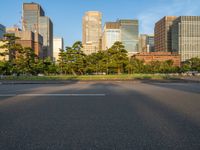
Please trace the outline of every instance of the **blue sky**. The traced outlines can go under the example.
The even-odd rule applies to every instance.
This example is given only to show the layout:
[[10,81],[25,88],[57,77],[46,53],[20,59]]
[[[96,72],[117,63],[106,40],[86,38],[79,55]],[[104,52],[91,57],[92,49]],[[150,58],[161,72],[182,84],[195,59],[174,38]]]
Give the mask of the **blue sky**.
[[200,0],[34,0],[31,1],[27,0],[1,0],[0,7],[0,23],[6,26],[12,26],[17,23],[20,27],[21,10],[23,2],[37,2],[42,6],[46,13],[46,15],[50,17],[53,22],[54,26],[54,36],[63,37],[66,45],[70,45],[77,40],[81,40],[82,34],[82,17],[86,11],[93,10],[101,11],[103,14],[103,24],[107,21],[114,21],[117,19],[139,19],[140,25],[140,33],[153,33],[154,26],[155,22],[161,18],[166,15],[173,15],[177,16],[184,15],[200,15]]

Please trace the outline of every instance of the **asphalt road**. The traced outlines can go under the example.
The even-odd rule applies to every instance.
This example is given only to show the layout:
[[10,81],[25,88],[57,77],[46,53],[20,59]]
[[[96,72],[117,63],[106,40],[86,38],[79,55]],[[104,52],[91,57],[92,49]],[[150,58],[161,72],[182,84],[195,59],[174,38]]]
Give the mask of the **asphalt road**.
[[0,150],[152,150],[200,150],[200,83],[161,83],[149,82],[145,83],[135,82],[74,82],[66,84],[43,85],[37,84],[16,84],[0,85]]

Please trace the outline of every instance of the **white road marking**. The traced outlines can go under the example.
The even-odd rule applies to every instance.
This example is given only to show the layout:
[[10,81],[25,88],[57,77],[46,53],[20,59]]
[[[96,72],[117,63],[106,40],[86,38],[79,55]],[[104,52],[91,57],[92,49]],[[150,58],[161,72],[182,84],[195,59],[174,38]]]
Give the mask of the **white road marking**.
[[101,97],[106,96],[106,94],[0,94],[0,97],[16,97],[14,96],[21,97],[96,97],[94,96]]

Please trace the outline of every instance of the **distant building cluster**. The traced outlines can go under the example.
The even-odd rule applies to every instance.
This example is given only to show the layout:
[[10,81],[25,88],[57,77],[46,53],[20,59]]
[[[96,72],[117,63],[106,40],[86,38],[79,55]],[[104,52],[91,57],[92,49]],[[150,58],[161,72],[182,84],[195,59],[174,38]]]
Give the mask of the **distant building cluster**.
[[[144,60],[147,55],[152,56],[155,54],[156,57],[150,57],[155,58],[159,55],[159,59],[163,57],[163,60],[170,58],[174,60],[176,54],[176,58],[181,60],[175,62],[182,62],[194,57],[200,57],[200,16],[182,16],[178,17],[174,16],[166,16],[162,18],[162,19],[155,23],[154,34],[139,34],[139,21],[132,19],[120,19],[115,22],[106,22],[102,31],[102,13],[97,11],[90,11],[86,12],[83,18],[83,36],[82,34],[83,42],[83,51],[87,54],[95,53],[100,50],[106,50],[110,48],[116,41],[122,42],[128,52],[129,56],[134,56],[138,55],[138,58],[142,58],[144,55]],[[168,56],[171,54],[171,57]]]
[[124,45],[126,49],[129,53],[137,53],[138,51],[139,31],[139,27],[138,20],[130,20],[124,19],[118,20],[115,22],[106,22],[102,31],[102,13],[97,11],[89,11],[88,13],[87,11],[83,17],[83,24],[82,22],[83,28],[82,40],[83,44],[83,50],[85,54],[90,54],[98,52],[100,50],[106,50],[112,46],[116,41],[121,41]]
[[[5,27],[2,25],[0,25],[0,38],[3,38],[3,35],[6,33],[14,34],[15,36],[21,38],[16,41],[16,42],[20,44],[24,47],[29,47],[34,50],[34,53],[39,57],[44,59],[45,58],[49,57],[53,60],[58,57],[57,54],[52,51],[57,51],[58,46],[56,42],[55,47],[57,48],[54,48],[53,41],[53,24],[50,18],[46,16],[45,17],[45,13],[43,9],[39,4],[35,3],[23,3],[22,12],[23,10],[22,19],[22,30],[18,27]],[[60,41],[59,45],[63,44],[63,40],[61,41]],[[64,47],[60,47],[58,48],[62,48]],[[56,54],[56,56],[52,55]]]
[[[160,59],[163,55],[163,60],[171,54],[171,58],[177,55],[177,58],[180,58],[180,63],[194,57],[200,57],[200,16],[166,16],[156,22],[154,29],[154,34],[139,34],[139,20],[135,19],[119,19],[114,22],[105,22],[104,26],[102,26],[102,13],[97,11],[89,11],[84,14],[82,21],[82,36],[83,52],[87,55],[101,51],[105,51],[109,49],[117,41],[122,42],[128,52],[128,55],[140,58],[144,57],[145,60],[147,57],[155,58],[159,55]],[[56,62],[58,61],[60,49],[64,48],[64,41],[62,37],[53,37],[53,24],[50,18],[46,16],[44,11],[40,5],[36,3],[23,3],[22,28],[16,27],[6,27],[0,23],[0,40],[5,33],[11,33],[20,38],[16,41],[24,47],[29,47],[33,49],[35,53],[38,57],[43,58],[49,57]],[[156,57],[153,57],[154,53]],[[2,45],[1,41],[0,45]]]

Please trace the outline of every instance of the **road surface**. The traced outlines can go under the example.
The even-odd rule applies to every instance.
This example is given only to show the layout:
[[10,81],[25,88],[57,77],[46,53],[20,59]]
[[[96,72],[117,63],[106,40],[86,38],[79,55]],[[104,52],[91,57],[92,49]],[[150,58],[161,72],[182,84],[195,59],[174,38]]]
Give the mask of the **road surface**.
[[184,150],[200,150],[200,83],[166,83],[126,81],[122,82],[113,81],[101,82],[81,82],[75,81],[67,84],[47,84],[43,85],[39,84],[4,84],[0,85],[0,150],[134,150],[144,150],[148,149],[157,150],[171,150],[175,149]]

